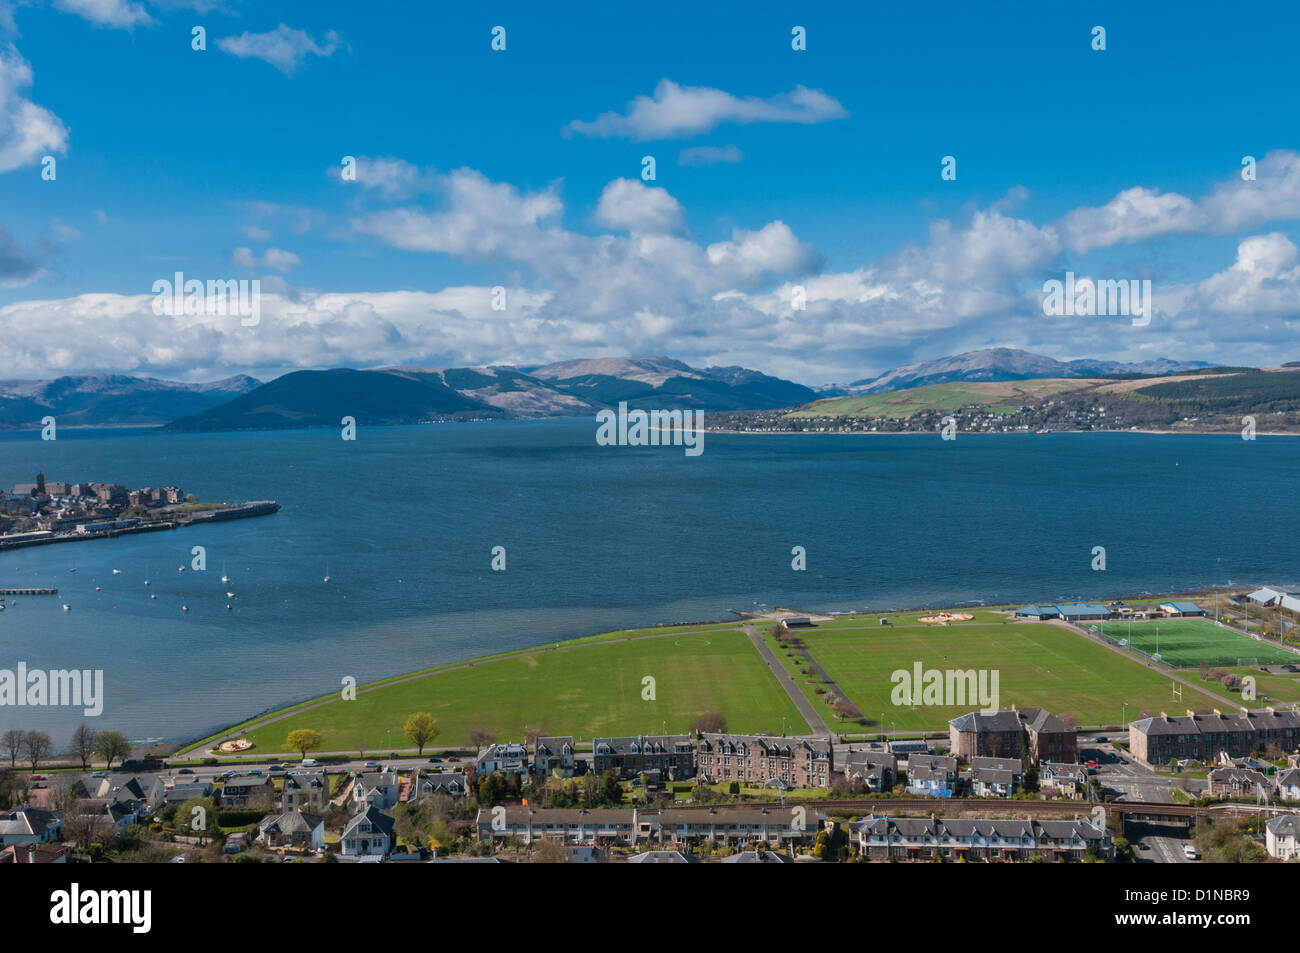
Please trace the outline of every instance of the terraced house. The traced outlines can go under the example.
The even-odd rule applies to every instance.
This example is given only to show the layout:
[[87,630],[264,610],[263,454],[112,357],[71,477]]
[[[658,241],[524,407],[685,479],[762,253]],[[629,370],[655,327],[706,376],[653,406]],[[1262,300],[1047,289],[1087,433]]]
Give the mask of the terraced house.
[[1260,710],[1241,709],[1239,713],[1224,713],[1216,709],[1211,714],[1198,714],[1189,708],[1184,716],[1170,716],[1165,713],[1131,722],[1129,728],[1131,754],[1146,765],[1162,765],[1174,760],[1215,760],[1225,753],[1230,758],[1242,758],[1276,749],[1282,752],[1295,751],[1300,745],[1300,713],[1294,707],[1280,711],[1270,707]]
[[612,770],[625,780],[646,773],[667,780],[680,780],[694,777],[695,755],[691,737],[687,735],[643,736],[597,738],[593,739],[593,770],[599,774]]
[[829,788],[832,775],[832,746],[830,740],[816,737],[797,738],[711,733],[701,733],[697,741],[696,760],[698,774],[711,783],[732,781],[763,786],[776,786],[778,781],[788,787],[813,788]]
[[969,860],[1017,861],[1039,857],[1050,860],[1078,860],[1086,856],[1091,848],[1100,858],[1113,858],[1113,843],[1108,833],[1088,820],[1037,820],[938,818],[882,818],[870,817],[849,824],[850,842],[866,858],[872,860],[956,860],[964,857]]

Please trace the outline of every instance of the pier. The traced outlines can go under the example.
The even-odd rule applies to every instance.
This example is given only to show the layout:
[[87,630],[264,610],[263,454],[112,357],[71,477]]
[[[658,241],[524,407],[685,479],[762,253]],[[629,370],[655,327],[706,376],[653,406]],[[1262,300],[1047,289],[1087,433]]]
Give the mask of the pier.
[[13,596],[52,596],[58,594],[58,588],[0,588],[0,597]]

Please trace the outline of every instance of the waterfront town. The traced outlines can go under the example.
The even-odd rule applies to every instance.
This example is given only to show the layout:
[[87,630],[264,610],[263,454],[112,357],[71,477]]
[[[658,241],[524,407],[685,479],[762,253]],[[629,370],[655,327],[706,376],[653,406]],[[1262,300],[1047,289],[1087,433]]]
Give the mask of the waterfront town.
[[209,521],[267,515],[280,509],[272,500],[237,504],[203,503],[177,486],[129,488],[115,483],[47,481],[43,473],[38,473],[35,482],[15,484],[10,492],[0,491],[0,551],[42,544],[73,541],[171,529]]
[[1300,857],[1300,712],[1295,708],[1157,715],[1111,729],[1081,729],[1038,707],[967,713],[949,722],[947,736],[874,741],[739,734],[703,729],[684,734],[597,737],[582,745],[571,736],[537,736],[515,741],[484,740],[478,749],[422,749],[437,727],[421,712],[410,716],[404,730],[421,748],[377,760],[308,754],[322,743],[314,731],[292,731],[284,744],[299,751],[298,763],[217,759],[245,749],[236,741],[181,757],[162,746],[133,746],[118,732],[79,728],[64,762],[43,733],[11,730],[0,739],[0,864],[256,861],[398,863],[496,862],[765,863],[838,862],[1102,862],[1286,861]]

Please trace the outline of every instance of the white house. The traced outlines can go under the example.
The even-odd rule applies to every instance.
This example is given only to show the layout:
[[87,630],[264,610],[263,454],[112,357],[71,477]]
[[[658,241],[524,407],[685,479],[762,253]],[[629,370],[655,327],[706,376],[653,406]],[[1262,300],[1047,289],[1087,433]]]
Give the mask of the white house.
[[1268,854],[1273,857],[1284,860],[1295,859],[1300,853],[1300,818],[1295,815],[1282,815],[1270,819],[1266,825],[1266,846]]
[[1273,606],[1279,606],[1294,612],[1300,612],[1300,595],[1289,593],[1269,587],[1265,587],[1247,594],[1246,598],[1252,602],[1266,607]]
[[1300,768],[1293,767],[1279,773],[1277,777],[1278,797],[1284,800],[1300,800]]

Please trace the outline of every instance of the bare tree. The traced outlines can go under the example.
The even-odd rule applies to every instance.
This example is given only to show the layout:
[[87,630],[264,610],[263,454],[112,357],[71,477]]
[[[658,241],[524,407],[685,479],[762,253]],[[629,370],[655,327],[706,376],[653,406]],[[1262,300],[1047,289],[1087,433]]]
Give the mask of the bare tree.
[[10,768],[15,767],[17,758],[24,751],[24,739],[26,732],[21,729],[8,729],[0,738],[0,746],[8,755],[10,759]]
[[83,722],[74,732],[71,740],[69,752],[80,760],[83,770],[88,770],[94,755],[96,746],[96,731]]
[[34,730],[26,733],[23,742],[23,756],[29,761],[33,772],[39,767],[40,762],[48,756],[53,748],[53,741],[47,733]]
[[690,725],[690,732],[726,733],[727,729],[727,720],[723,714],[716,712],[705,712]]
[[88,850],[91,844],[100,839],[109,828],[109,820],[107,814],[101,806],[95,813],[83,813],[95,810],[96,805],[88,804],[83,807],[74,806],[73,810],[66,812],[64,828],[66,837],[82,850]]
[[485,728],[481,727],[471,728],[468,734],[469,743],[476,749],[484,747],[491,744],[495,740],[495,736]]

